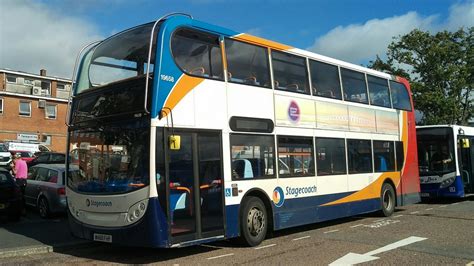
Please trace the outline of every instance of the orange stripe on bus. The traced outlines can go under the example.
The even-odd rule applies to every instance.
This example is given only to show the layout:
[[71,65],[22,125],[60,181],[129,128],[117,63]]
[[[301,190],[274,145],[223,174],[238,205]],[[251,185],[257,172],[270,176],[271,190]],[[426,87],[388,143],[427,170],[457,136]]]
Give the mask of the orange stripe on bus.
[[[164,106],[173,110],[176,105],[193,89],[202,82],[205,80],[202,78],[194,77],[183,74],[181,78],[176,85],[175,85]],[[169,113],[165,110],[164,114],[163,112],[163,117],[166,117]]]
[[364,200],[378,198],[380,198],[381,192],[381,188],[384,181],[389,178],[393,181],[396,187],[398,187],[400,183],[400,172],[387,172],[382,174],[381,174],[379,178],[375,181],[366,187],[350,195],[338,200],[321,205],[322,206],[327,206],[345,203]]
[[[407,158],[408,142],[408,112],[404,111],[402,111],[402,138],[404,153],[404,159],[406,162]],[[405,167],[402,168],[404,169],[401,169],[402,174],[404,173],[405,169]],[[405,162],[404,165],[405,166],[406,166]]]
[[278,50],[289,50],[293,48],[293,47],[286,45],[285,45],[272,41],[244,33],[244,34],[239,35],[234,37],[235,39],[240,40],[247,42],[265,46],[268,47]]

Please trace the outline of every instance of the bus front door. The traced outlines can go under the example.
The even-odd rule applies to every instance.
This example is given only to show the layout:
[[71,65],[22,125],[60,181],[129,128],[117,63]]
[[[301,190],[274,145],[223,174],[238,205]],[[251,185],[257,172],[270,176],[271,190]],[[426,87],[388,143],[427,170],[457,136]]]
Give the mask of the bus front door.
[[171,243],[175,244],[200,239],[224,235],[223,176],[222,165],[221,132],[205,131],[194,132],[184,131],[175,131],[174,134],[181,136],[180,150],[168,149],[168,176],[167,181],[168,193],[168,217],[170,228]]
[[468,194],[474,193],[474,138],[469,138],[461,136],[460,135],[458,143],[458,147],[460,148],[460,164],[461,176],[463,181],[464,187],[465,194],[470,193]]

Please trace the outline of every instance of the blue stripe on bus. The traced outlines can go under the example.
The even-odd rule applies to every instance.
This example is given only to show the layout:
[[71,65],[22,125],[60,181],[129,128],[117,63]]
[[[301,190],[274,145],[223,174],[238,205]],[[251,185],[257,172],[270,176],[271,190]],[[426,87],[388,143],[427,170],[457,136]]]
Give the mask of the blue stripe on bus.
[[351,194],[352,192],[329,195],[289,199],[285,199],[283,206],[279,208],[274,207],[274,227],[276,230],[318,222],[345,217],[357,214],[372,212],[380,209],[380,198],[372,199],[333,205],[325,206],[321,206],[321,205],[344,197]]
[[239,206],[241,205],[227,205],[225,211],[226,218],[226,222],[225,229],[226,229],[225,234],[226,238],[238,237],[240,232],[239,227]]
[[453,183],[449,186],[444,188],[440,188],[441,183],[427,184],[420,184],[420,189],[423,196],[423,193],[429,193],[429,197],[464,197],[465,195],[463,182],[461,176],[456,176],[456,178]]

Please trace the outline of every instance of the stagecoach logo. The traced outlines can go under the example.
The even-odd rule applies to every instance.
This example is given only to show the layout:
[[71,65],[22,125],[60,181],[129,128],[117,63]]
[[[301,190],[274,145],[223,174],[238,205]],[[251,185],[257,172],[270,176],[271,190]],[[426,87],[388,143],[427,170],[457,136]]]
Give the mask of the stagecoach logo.
[[86,206],[88,207],[92,206],[99,207],[110,207],[112,206],[112,202],[110,201],[98,201],[86,199]]
[[298,105],[295,101],[291,101],[288,110],[288,116],[290,120],[290,121],[295,122],[295,123],[299,121],[300,117],[300,109]]
[[280,187],[276,187],[273,192],[273,196],[272,198],[274,203],[276,207],[281,207],[283,205],[284,201],[284,193],[282,188]]

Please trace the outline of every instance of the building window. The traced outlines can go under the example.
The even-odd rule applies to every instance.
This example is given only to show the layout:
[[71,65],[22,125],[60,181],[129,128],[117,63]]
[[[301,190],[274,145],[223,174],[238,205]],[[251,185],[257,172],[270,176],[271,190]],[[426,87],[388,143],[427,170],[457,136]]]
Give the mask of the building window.
[[310,60],[310,67],[312,83],[313,91],[313,95],[330,98],[338,99],[342,99],[338,67],[333,65],[328,64],[316,61]]
[[279,177],[288,177],[311,176],[315,175],[314,165],[314,161],[313,142],[312,138],[291,137],[279,136],[278,139],[278,151],[279,173]]
[[307,71],[306,62],[305,58],[289,54],[276,51],[272,51],[272,64],[275,83],[275,89],[294,92],[306,94],[310,94]]
[[329,175],[347,174],[346,168],[345,143],[345,139],[327,138],[316,138],[317,162],[317,172],[318,176]]
[[374,159],[375,172],[386,172],[395,171],[395,162],[394,145],[394,141],[373,141]]
[[41,83],[42,95],[49,96],[51,96],[51,83],[46,81],[41,81]]
[[365,75],[364,73],[342,68],[341,71],[341,76],[343,87],[344,95],[344,99],[347,101],[357,102],[364,103],[368,103],[367,86],[366,87]]
[[275,177],[274,169],[275,169],[274,155],[275,151],[274,146],[274,137],[266,135],[254,135],[232,134],[230,137],[232,164],[232,180],[242,180],[260,178],[268,178]]
[[33,86],[33,80],[29,79],[24,79],[24,84],[26,85]]
[[385,107],[391,107],[389,91],[388,83],[386,79],[376,77],[369,75],[367,75],[368,83],[370,98],[370,103],[373,105]]
[[187,29],[182,29],[175,33],[172,39],[171,45],[174,58],[177,64],[188,74],[196,76],[207,77],[222,80],[224,79],[223,72],[221,49],[219,43],[219,37],[214,35],[199,32]]
[[240,83],[250,85],[266,87],[270,87],[270,76],[267,49],[265,48],[229,39],[225,39],[225,47],[228,69],[228,80],[231,82]]
[[347,142],[348,162],[348,166],[349,174],[367,173],[371,173],[373,171],[372,166],[372,155],[371,140],[364,140],[348,139]]
[[47,104],[45,107],[45,114],[47,119],[56,119],[57,113],[57,105],[53,105]]
[[30,117],[31,115],[31,102],[27,101],[20,101],[19,110],[19,115],[22,116],[26,116]]
[[57,83],[56,87],[57,87],[58,90],[65,90],[65,84]]
[[393,108],[397,109],[410,111],[412,110],[410,101],[410,97],[408,93],[407,88],[401,83],[390,81],[391,94],[392,100]]
[[7,75],[7,78],[6,79],[8,83],[16,83],[17,81],[17,77],[13,76]]
[[3,114],[3,107],[4,103],[3,98],[0,98],[0,114]]

